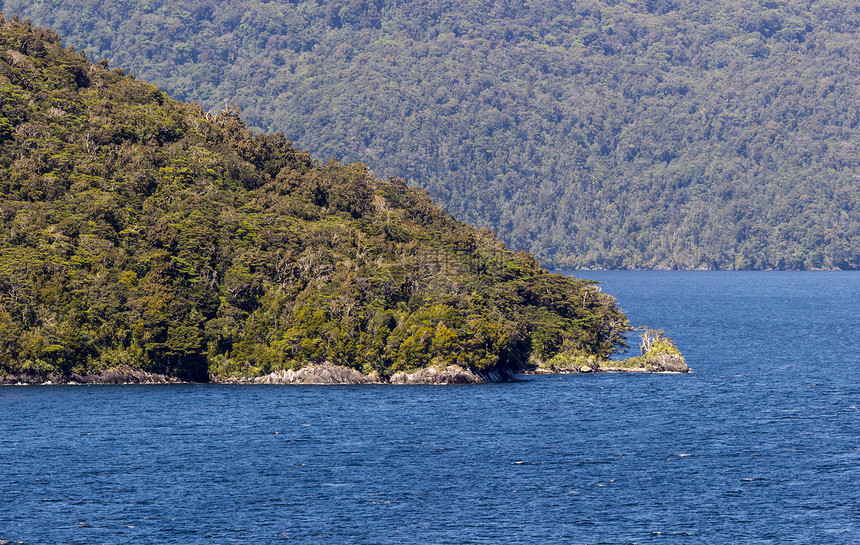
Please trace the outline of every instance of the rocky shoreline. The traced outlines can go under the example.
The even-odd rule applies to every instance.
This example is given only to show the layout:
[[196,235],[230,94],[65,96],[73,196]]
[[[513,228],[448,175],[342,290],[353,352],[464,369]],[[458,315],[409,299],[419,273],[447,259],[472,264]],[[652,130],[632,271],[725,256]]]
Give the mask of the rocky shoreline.
[[532,370],[525,371],[525,374],[566,374],[589,373],[662,373],[683,374],[691,371],[684,358],[675,354],[662,353],[646,358],[636,358],[621,361],[591,362],[580,366],[544,367],[538,367]]
[[[367,384],[422,385],[476,384],[517,380],[517,373],[509,370],[493,370],[478,372],[457,366],[442,368],[429,367],[408,373],[399,371],[387,379],[375,373],[366,375],[355,369],[325,363],[303,367],[298,370],[283,370],[252,378],[234,377],[223,378],[215,376],[210,379],[210,383],[225,384],[325,385],[358,385]],[[0,376],[0,385],[43,385],[76,384],[86,385],[99,384],[172,384],[184,382],[174,377],[132,369],[128,365],[95,373],[64,375],[31,373]],[[646,367],[621,367],[590,365],[565,368],[539,368],[528,370],[522,374],[559,374],[616,372],[649,373],[686,373],[690,371],[683,357],[665,354]]]
[[449,366],[443,369],[428,367],[411,373],[397,372],[387,380],[376,373],[365,375],[357,370],[329,364],[321,364],[304,367],[298,370],[284,370],[271,373],[260,377],[248,378],[231,377],[223,380],[216,378],[212,382],[231,384],[283,384],[306,385],[337,385],[380,384],[409,385],[479,384],[489,382],[501,382],[515,380],[516,374],[509,371],[492,370],[487,372],[477,372],[457,366]]
[[116,385],[123,384],[166,384],[181,383],[182,381],[174,377],[133,369],[127,366],[122,366],[117,368],[109,369],[94,373],[63,375],[52,373],[39,373],[31,372],[0,376],[0,385],[44,385],[77,384],[87,385],[94,384]]

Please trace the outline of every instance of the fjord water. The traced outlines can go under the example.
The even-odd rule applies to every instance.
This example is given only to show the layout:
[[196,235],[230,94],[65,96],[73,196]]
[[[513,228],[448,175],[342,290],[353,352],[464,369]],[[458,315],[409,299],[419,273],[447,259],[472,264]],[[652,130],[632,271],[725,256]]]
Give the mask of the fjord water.
[[0,388],[0,539],[30,543],[305,543],[317,544],[776,543],[860,543],[860,273],[586,272],[579,275],[602,281],[604,290],[617,296],[634,324],[661,327],[678,343],[694,372],[688,375],[609,374],[526,377],[517,383],[439,387],[336,387],[179,385],[155,386],[52,386]]

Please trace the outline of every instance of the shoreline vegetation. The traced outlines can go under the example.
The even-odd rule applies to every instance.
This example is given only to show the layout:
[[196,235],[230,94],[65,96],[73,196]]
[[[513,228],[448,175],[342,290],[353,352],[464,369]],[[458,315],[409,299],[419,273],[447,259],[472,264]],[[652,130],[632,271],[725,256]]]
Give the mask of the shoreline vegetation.
[[[642,337],[642,355],[621,360],[598,360],[591,356],[582,355],[562,358],[516,372],[511,370],[476,371],[457,365],[442,367],[430,366],[411,372],[400,371],[389,377],[384,377],[375,372],[366,375],[356,369],[325,363],[305,366],[296,370],[286,369],[255,377],[219,376],[211,377],[207,382],[215,384],[314,385],[365,385],[369,384],[412,385],[437,385],[474,384],[515,381],[521,375],[616,373],[664,373],[681,374],[691,372],[686,361],[671,339],[664,337],[662,331],[648,330]],[[0,376],[0,385],[59,385],[64,384],[87,385],[170,384],[188,383],[177,378],[155,373],[150,373],[125,366],[94,373],[66,376],[51,374],[24,374]]]
[[[9,382],[47,383],[358,381],[404,383],[474,382],[505,379],[535,369],[566,371],[598,370],[624,347],[631,323],[612,296],[601,291],[596,282],[547,272],[530,253],[513,252],[490,231],[463,224],[436,205],[425,191],[408,187],[402,179],[377,180],[362,163],[317,162],[279,134],[254,134],[231,106],[214,116],[197,105],[173,101],[158,89],[62,45],[55,32],[0,16],[0,227],[0,377]],[[659,370],[659,364],[646,359],[629,369]]]
[[[285,370],[258,377],[213,377],[209,384],[297,385],[438,385],[473,384],[516,381],[522,375],[613,373],[690,373],[684,359],[675,357],[664,364],[643,362],[639,365],[619,365],[613,360],[605,361],[603,366],[598,365],[555,369],[537,368],[516,373],[509,371],[495,371],[479,372],[453,365],[443,369],[429,367],[409,373],[399,372],[386,379],[375,373],[364,375],[358,370],[326,363],[302,367],[298,371]],[[164,375],[144,372],[126,367],[84,375],[74,374],[68,377],[50,374],[46,375],[25,374],[0,376],[0,386],[47,385],[75,385],[186,384],[190,382]]]

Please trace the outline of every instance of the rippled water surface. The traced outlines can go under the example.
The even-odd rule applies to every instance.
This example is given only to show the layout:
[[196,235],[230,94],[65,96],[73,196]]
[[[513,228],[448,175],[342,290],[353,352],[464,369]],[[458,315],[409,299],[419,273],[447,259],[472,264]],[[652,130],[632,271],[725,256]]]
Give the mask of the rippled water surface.
[[528,377],[517,383],[442,387],[363,386],[359,387],[222,386],[217,385],[0,387],[0,539],[30,543],[281,543],[345,544],[744,543],[860,543],[860,307],[860,273],[589,272],[582,275],[604,282],[603,290],[616,295],[634,323],[660,327],[676,340],[695,372],[689,375],[581,375]]

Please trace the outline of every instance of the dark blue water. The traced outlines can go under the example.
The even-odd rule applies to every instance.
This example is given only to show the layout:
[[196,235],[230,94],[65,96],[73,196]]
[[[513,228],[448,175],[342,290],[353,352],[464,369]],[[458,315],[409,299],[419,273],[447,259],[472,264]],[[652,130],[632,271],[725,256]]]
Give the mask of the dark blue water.
[[634,323],[664,328],[678,343],[695,372],[689,375],[579,375],[530,377],[518,383],[443,387],[116,386],[0,387],[0,539],[30,543],[212,543],[399,544],[860,543],[860,273],[755,273],[615,272],[582,274],[604,282],[604,290],[617,296]]

